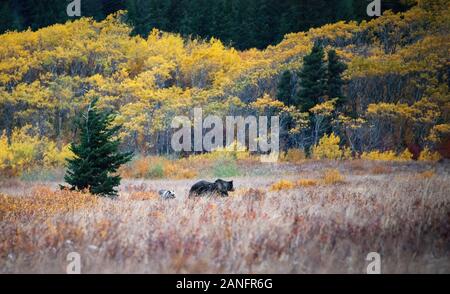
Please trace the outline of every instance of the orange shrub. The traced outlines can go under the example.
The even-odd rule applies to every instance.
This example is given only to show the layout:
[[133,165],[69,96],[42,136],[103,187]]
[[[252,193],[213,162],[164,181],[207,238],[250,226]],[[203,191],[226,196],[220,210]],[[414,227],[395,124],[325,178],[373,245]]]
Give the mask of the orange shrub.
[[140,157],[133,161],[129,164],[121,168],[120,172],[123,178],[146,178],[148,174],[150,162],[148,157]]
[[134,192],[130,193],[129,199],[131,200],[138,201],[154,200],[158,200],[159,198],[159,196],[157,192],[153,191],[136,191],[138,192]]
[[182,179],[191,179],[197,177],[198,173],[195,171],[189,168],[184,166],[185,165],[184,161],[180,160],[176,161],[169,161],[167,160],[163,162],[163,173],[165,178]]
[[323,183],[326,184],[330,185],[344,182],[344,178],[339,171],[340,170],[334,169],[327,169],[323,174]]
[[309,187],[318,185],[318,181],[313,179],[300,179],[296,182],[296,186],[303,187]]
[[433,177],[437,174],[432,170],[428,170],[418,174],[418,178],[423,179],[428,179]]
[[287,190],[295,188],[295,184],[292,182],[288,180],[280,180],[280,181],[273,184],[270,188],[271,191],[278,191]]
[[120,168],[120,173],[123,178],[159,178],[182,179],[189,179],[197,177],[198,173],[194,170],[191,169],[192,163],[184,159],[176,160],[170,160],[163,157],[151,156],[147,157],[141,157],[135,160],[131,163]]
[[304,151],[300,149],[290,149],[286,152],[285,152],[282,158],[282,160],[287,162],[294,163],[298,163],[306,159],[306,156]]

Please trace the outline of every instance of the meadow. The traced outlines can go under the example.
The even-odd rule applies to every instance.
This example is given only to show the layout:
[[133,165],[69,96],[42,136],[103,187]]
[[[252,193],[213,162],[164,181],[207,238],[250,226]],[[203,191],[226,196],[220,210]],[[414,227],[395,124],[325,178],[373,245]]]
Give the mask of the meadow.
[[[0,58],[0,273],[66,273],[68,253],[80,253],[82,273],[366,273],[368,253],[377,252],[381,257],[381,273],[450,273],[450,100],[449,81],[450,7],[447,0],[403,1],[394,11],[384,10],[382,16],[366,20],[366,2],[356,1],[226,1],[228,9],[217,8],[225,1],[146,1],[170,4],[169,16],[158,9],[157,21],[175,21],[169,25],[156,25],[152,5],[140,8],[139,1],[123,1],[128,11],[102,10],[104,1],[97,1],[95,18],[58,19],[57,14],[66,13],[64,1],[34,1],[40,5],[23,5],[22,1],[3,1],[0,10]],[[268,134],[259,129],[257,138],[251,134],[249,121],[249,134],[231,144],[228,139],[234,137],[234,129],[222,133],[228,144],[207,153],[176,148],[179,121],[184,117],[193,122],[194,138],[197,126],[194,117],[200,107],[204,116],[255,118],[278,117],[278,124],[270,123],[271,141],[279,139],[280,159],[275,163],[262,163],[258,154],[268,153],[262,147],[257,153],[245,143],[264,142]],[[200,179],[213,181],[218,178],[234,181],[236,190],[227,197],[188,199],[189,188]],[[116,199],[102,198],[83,191],[60,190],[60,185],[78,187],[100,195],[114,196],[117,172],[122,178]],[[175,190],[176,199],[164,201],[157,195],[160,189]],[[213,133],[205,122],[199,125],[204,139]],[[185,2],[187,11],[172,9],[174,2]],[[207,18],[220,25],[204,32]],[[347,18],[336,5],[349,11],[354,10],[354,17]],[[40,17],[49,5],[47,17]],[[246,9],[239,4],[254,3]],[[61,11],[51,5],[61,3]],[[307,18],[321,21],[313,25]],[[175,29],[181,20],[183,30]],[[271,24],[272,17],[280,26]]]
[[[296,162],[260,163],[256,160],[244,159],[226,163],[198,158],[194,160],[152,163],[152,169],[145,168],[145,159],[135,161],[121,171],[125,178],[119,189],[119,197],[112,200],[74,191],[61,191],[58,186],[60,179],[49,180],[16,178],[2,179],[0,185],[0,273],[66,273],[67,253],[79,252],[82,263],[81,273],[366,273],[368,252],[378,252],[381,256],[381,273],[450,273],[450,166],[448,162],[405,162],[362,160],[300,160]],[[212,180],[218,177],[234,180],[236,190],[227,198],[211,198],[187,199],[188,189],[200,178]],[[173,189],[178,197],[172,200],[160,200],[157,194],[158,189]],[[139,174],[139,169],[147,171],[147,176]]]

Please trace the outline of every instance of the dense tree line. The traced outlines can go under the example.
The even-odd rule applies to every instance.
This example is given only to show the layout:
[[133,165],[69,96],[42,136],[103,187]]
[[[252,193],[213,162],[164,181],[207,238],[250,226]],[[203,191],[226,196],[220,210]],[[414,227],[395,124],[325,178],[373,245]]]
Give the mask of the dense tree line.
[[[333,23],[340,20],[361,20],[367,17],[366,13],[367,1],[362,0],[211,0],[81,0],[81,6],[82,16],[90,16],[97,20],[104,19],[107,15],[120,9],[125,9],[129,11],[128,17],[130,22],[134,27],[133,33],[146,37],[154,27],[164,31],[180,33],[185,36],[198,36],[202,38],[214,37],[239,49],[245,49],[253,47],[263,48],[270,44],[275,44],[281,41],[286,33],[302,31],[328,23]],[[29,27],[33,30],[56,23],[63,23],[69,19],[66,13],[66,5],[72,1],[52,0],[3,0],[0,6],[0,33],[9,30],[22,30]],[[383,0],[383,9],[391,9],[395,11],[404,10],[407,6],[404,1],[394,0]]]
[[51,167],[60,164],[76,134],[73,123],[77,115],[93,97],[99,97],[99,108],[117,111],[117,123],[123,126],[118,136],[123,140],[120,149],[142,154],[171,154],[172,122],[175,116],[192,117],[194,107],[202,107],[204,117],[212,113],[221,117],[228,115],[276,115],[280,116],[281,148],[286,151],[291,148],[310,149],[326,134],[333,133],[341,139],[329,138],[357,154],[380,151],[403,152],[407,146],[410,150],[437,150],[448,157],[450,148],[450,109],[448,57],[449,32],[448,23],[448,0],[421,0],[418,5],[403,13],[387,13],[368,22],[340,22],[286,35],[282,42],[262,50],[236,50],[215,39],[200,40],[152,29],[148,37],[132,36],[133,27],[125,22],[122,13],[100,22],[85,18],[32,31],[12,32],[0,34],[0,171],[14,175],[39,161]]

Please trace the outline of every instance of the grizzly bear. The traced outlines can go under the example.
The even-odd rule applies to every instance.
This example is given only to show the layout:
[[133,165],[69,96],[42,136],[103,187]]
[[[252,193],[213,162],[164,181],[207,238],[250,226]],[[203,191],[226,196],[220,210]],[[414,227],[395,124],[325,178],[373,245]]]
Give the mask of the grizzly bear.
[[219,179],[214,182],[214,183],[203,181],[198,182],[192,186],[189,192],[189,197],[219,195],[223,197],[228,197],[228,192],[234,191],[233,181],[226,181]]

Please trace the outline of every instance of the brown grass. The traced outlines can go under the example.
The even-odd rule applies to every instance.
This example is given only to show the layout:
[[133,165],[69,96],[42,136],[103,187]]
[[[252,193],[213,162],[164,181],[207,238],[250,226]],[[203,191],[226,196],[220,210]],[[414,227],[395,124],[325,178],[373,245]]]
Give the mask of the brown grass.
[[[298,169],[313,178],[321,179],[324,169],[339,169],[346,175],[345,182],[338,185],[316,185],[296,185],[288,189],[269,191],[273,178],[299,179],[298,170],[287,173],[285,166],[258,166],[267,169],[270,176],[241,177],[233,179],[237,189],[229,198],[205,198],[189,200],[186,193],[195,180],[124,180],[118,200],[109,200],[82,193],[56,190],[56,183],[20,185],[15,195],[0,195],[0,273],[65,273],[67,253],[75,251],[82,255],[82,273],[365,273],[368,263],[365,258],[369,252],[380,252],[383,273],[450,273],[450,217],[450,180],[447,167],[436,169],[432,177],[417,177],[426,166],[419,165],[395,165],[396,178],[390,174],[372,175],[369,163],[365,175],[353,175],[345,169],[345,163],[303,163]],[[177,193],[177,198],[170,201],[152,199],[157,188],[173,188]],[[0,187],[0,193],[14,192],[11,187]],[[336,182],[336,175],[331,182]]]
[[5,221],[12,219],[30,218],[31,216],[34,220],[42,218],[47,218],[57,214],[73,212],[77,210],[94,206],[98,203],[99,198],[84,192],[80,192],[64,190],[54,190],[45,186],[38,185],[33,187],[28,194],[21,197],[16,197],[0,194],[0,220]]
[[374,168],[371,169],[371,173],[375,175],[387,174],[392,173],[392,168],[388,166],[380,164],[378,164],[372,167]]
[[245,199],[249,199],[259,201],[263,200],[267,195],[266,191],[263,190],[258,188],[248,188],[250,189],[245,189],[241,190],[241,193],[238,193]]
[[158,193],[154,191],[144,192],[146,191],[139,191],[137,192],[131,192],[129,198],[127,199],[131,200],[140,201],[154,200],[158,200],[159,198]]

